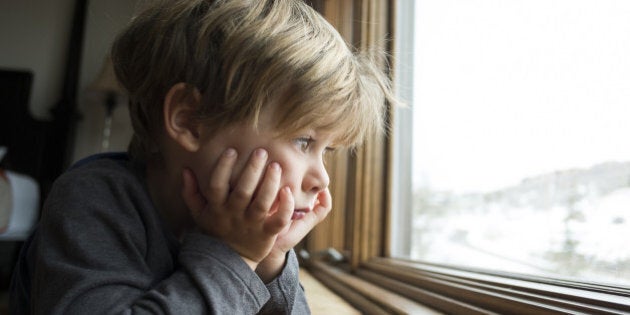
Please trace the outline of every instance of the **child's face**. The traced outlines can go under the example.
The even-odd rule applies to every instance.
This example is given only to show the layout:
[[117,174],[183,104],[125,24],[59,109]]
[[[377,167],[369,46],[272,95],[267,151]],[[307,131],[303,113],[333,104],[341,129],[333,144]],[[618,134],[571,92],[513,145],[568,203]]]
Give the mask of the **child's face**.
[[307,127],[300,133],[293,135],[278,134],[273,128],[273,120],[274,116],[270,110],[261,112],[257,130],[249,124],[241,124],[202,135],[202,144],[195,165],[191,165],[199,180],[200,188],[205,191],[208,181],[207,177],[212,171],[220,155],[228,148],[234,148],[238,154],[237,162],[231,177],[231,188],[236,183],[242,170],[254,150],[262,148],[268,152],[268,158],[267,163],[278,162],[282,169],[280,187],[289,186],[293,194],[296,210],[311,210],[319,193],[327,188],[329,183],[329,177],[324,164],[324,153],[329,150],[333,140],[333,134],[315,130]]

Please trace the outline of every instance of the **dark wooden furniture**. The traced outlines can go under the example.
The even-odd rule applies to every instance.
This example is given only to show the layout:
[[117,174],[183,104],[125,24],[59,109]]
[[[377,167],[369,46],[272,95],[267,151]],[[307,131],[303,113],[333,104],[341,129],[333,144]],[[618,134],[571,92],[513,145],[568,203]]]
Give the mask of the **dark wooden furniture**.
[[[63,82],[63,87],[55,104],[50,104],[51,120],[39,120],[32,117],[29,110],[29,101],[34,74],[30,70],[14,69],[0,69],[0,145],[8,148],[7,156],[0,162],[0,167],[32,177],[39,183],[41,196],[40,201],[43,202],[53,182],[68,166],[74,143],[75,126],[78,119],[77,106],[77,95],[87,4],[88,0],[76,0],[74,10],[71,33],[69,38]],[[14,261],[21,244],[20,242],[0,242],[0,253],[3,259],[0,260],[0,290],[6,290]]]
[[34,119],[30,114],[28,106],[33,78],[33,74],[26,70],[14,70],[0,69],[0,145],[8,148],[7,154],[1,163],[2,168],[31,176],[41,182],[40,186],[45,185],[47,161],[46,154],[49,138],[49,131],[53,125],[53,121],[43,121]]

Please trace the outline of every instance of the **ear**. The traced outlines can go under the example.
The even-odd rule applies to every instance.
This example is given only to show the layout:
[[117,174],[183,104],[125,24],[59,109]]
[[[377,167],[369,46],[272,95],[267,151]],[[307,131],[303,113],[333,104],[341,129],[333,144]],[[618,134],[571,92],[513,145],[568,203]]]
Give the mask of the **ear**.
[[195,117],[201,102],[201,93],[195,88],[190,86],[185,83],[177,83],[171,87],[164,98],[163,113],[165,130],[169,137],[171,138],[187,151],[194,152],[198,150],[200,145],[200,126]]

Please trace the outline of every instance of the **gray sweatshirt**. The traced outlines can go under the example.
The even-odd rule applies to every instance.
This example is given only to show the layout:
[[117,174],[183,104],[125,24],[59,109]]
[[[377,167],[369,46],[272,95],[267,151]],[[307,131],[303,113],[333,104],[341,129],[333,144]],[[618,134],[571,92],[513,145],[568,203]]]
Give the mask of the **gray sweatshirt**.
[[294,251],[289,252],[284,269],[274,281],[265,285],[261,280],[232,249],[218,240],[206,235],[190,233],[180,243],[157,213],[148,194],[141,167],[136,167],[122,155],[91,158],[65,173],[54,184],[45,204],[37,230],[23,248],[11,285],[10,309],[15,314],[252,314],[260,313],[277,314],[310,314],[298,277],[298,263]]

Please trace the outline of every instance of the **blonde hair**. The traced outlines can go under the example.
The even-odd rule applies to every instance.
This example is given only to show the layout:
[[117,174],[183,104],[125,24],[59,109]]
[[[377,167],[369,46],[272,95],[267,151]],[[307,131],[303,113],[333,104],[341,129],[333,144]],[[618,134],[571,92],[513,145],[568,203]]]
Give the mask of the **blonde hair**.
[[175,83],[184,82],[202,93],[202,101],[198,117],[213,128],[220,128],[236,122],[250,122],[256,126],[261,110],[274,104],[278,118],[277,130],[287,134],[295,133],[307,127],[340,131],[337,141],[340,145],[353,146],[360,144],[367,135],[383,131],[385,99],[393,100],[388,79],[372,60],[364,55],[354,54],[335,29],[320,15],[300,0],[177,0],[156,3],[133,19],[129,26],[118,36],[112,48],[112,57],[117,77],[130,94],[130,113],[135,134],[129,148],[131,155],[142,160],[159,151],[155,140],[162,128],[162,108],[165,94]]

